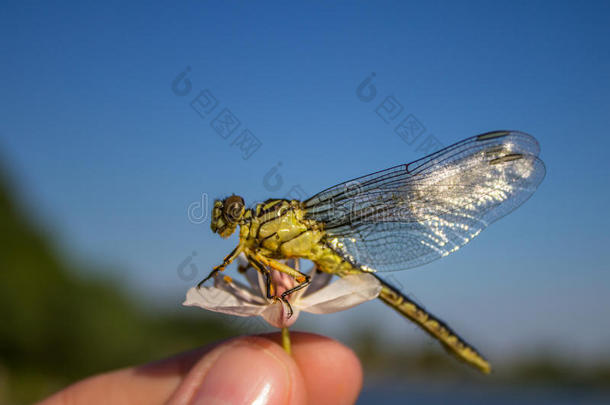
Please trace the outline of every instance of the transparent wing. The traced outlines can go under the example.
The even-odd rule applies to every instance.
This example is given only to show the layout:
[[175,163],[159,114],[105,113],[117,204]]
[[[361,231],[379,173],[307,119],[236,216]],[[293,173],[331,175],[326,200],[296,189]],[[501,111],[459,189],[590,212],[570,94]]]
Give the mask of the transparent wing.
[[345,182],[323,191],[304,202],[307,217],[323,223],[328,236],[328,243],[343,255],[357,263],[379,271],[392,271],[416,267],[452,253],[467,243],[491,223],[509,213],[522,204],[533,194],[545,175],[545,166],[538,158],[539,146],[535,138],[525,133],[513,131],[497,131],[468,138],[419,160]]

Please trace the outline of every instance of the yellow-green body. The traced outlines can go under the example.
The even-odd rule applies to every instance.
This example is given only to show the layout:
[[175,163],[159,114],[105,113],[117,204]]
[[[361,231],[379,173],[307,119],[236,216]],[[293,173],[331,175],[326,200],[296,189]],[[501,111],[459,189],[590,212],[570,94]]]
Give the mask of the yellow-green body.
[[[287,259],[310,259],[320,271],[342,276],[352,273],[370,272],[375,273],[373,269],[359,263],[341,253],[339,241],[325,232],[323,223],[307,218],[303,203],[297,200],[272,199],[258,205],[253,209],[241,209],[238,222],[240,226],[239,243],[237,247],[215,271],[221,270],[239,254],[244,253],[252,265],[261,271],[264,266],[292,275],[302,284],[308,280],[303,274],[279,261]],[[404,316],[416,323],[430,335],[440,341],[445,348],[459,358],[486,373],[490,372],[490,365],[476,350],[457,335],[443,322],[436,318],[392,286],[378,278],[383,287],[378,298]],[[222,215],[223,203],[216,202],[212,228],[226,227]]]
[[[356,273],[401,270],[421,265],[453,253],[474,238],[491,223],[504,216],[526,201],[534,192],[543,179],[546,172],[543,162],[538,158],[540,147],[535,138],[522,132],[501,130],[470,137],[410,163],[399,165],[338,184],[322,191],[304,201],[277,199],[268,200],[252,209],[246,209],[243,198],[235,195],[215,201],[212,213],[211,229],[222,237],[229,237],[240,225],[239,244],[212,273],[208,278],[222,270],[241,253],[245,254],[250,265],[266,276],[268,298],[272,298],[270,279],[272,269],[295,277],[297,285],[276,298],[288,304],[286,297],[309,284],[309,276],[285,264],[287,259],[308,259],[315,263],[317,270],[340,276]],[[388,283],[376,276],[383,287],[378,297],[394,309],[420,326],[453,354],[484,372],[490,372],[490,366],[480,354],[443,323]]]
[[281,259],[300,258],[313,261],[321,271],[342,275],[364,271],[360,268],[357,268],[331,248],[333,241],[328,239],[322,224],[314,220],[306,219],[301,202],[296,200],[269,200],[264,203],[257,205],[254,210],[247,210],[243,217],[240,232],[240,243],[244,248],[244,253],[256,253],[271,259]]

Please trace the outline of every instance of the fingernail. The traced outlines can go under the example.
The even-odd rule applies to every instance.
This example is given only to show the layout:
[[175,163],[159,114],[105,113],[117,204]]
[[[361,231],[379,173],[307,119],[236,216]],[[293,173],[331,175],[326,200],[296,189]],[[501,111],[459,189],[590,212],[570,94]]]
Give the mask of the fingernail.
[[286,366],[273,354],[257,345],[244,343],[236,345],[222,353],[205,375],[204,381],[194,395],[192,404],[221,405],[241,405],[248,404],[261,405],[284,404],[288,402],[290,386],[290,379]]

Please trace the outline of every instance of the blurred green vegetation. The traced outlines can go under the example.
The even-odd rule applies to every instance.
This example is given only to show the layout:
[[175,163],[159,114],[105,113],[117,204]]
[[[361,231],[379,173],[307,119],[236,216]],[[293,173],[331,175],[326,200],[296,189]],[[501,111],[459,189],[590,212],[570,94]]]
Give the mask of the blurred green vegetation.
[[210,320],[202,311],[196,318],[168,313],[150,313],[137,306],[121,288],[117,280],[85,278],[82,269],[69,268],[56,253],[46,238],[28,220],[11,199],[10,189],[5,179],[0,178],[0,404],[30,403],[80,378],[98,372],[153,360],[233,335],[235,331],[217,320]]

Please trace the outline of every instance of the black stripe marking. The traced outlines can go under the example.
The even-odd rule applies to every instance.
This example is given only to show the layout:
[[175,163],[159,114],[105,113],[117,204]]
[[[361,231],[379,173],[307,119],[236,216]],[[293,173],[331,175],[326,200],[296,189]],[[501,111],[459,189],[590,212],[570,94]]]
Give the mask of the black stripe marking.
[[287,201],[285,200],[278,200],[277,202],[270,207],[264,210],[261,210],[257,217],[260,217],[271,212],[272,212],[277,209],[277,206],[283,204],[284,201]]
[[494,159],[489,162],[492,165],[503,163],[520,159],[524,156],[521,154],[509,154],[504,156]]
[[479,141],[487,140],[497,138],[499,138],[507,135],[511,132],[507,131],[493,131],[495,132],[490,132],[482,134],[477,136],[476,140]]
[[[261,227],[265,224],[272,221],[277,219],[285,215],[289,212],[294,210],[292,208],[288,208],[283,212],[278,215],[273,216],[273,217],[260,222],[259,221],[259,226],[257,229],[255,238],[259,240],[259,235]],[[257,216],[260,218],[262,215]],[[270,213],[271,211],[267,212]],[[281,200],[284,201],[286,200]]]
[[[273,233],[267,236],[260,240],[261,245],[265,240],[266,240],[277,235],[277,232],[273,232]],[[258,239],[258,234],[257,237]]]
[[308,232],[309,232],[309,229],[306,230],[296,235],[291,238],[280,243],[279,247],[281,248],[284,244],[289,242],[295,239]]

